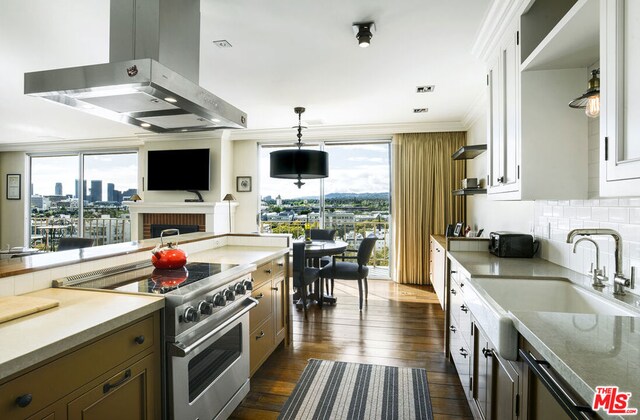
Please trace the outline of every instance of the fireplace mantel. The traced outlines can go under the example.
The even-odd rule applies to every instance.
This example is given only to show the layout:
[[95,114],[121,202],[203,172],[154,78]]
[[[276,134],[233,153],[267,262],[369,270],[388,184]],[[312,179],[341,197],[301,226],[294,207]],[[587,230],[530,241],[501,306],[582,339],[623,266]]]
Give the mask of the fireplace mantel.
[[145,202],[140,201],[138,202],[124,202],[129,208],[131,220],[131,230],[132,240],[139,240],[143,239],[143,214],[205,214],[205,231],[215,233],[226,233],[231,231],[229,224],[229,206],[231,206],[231,227],[233,226],[233,222],[235,211],[238,205],[237,202]]

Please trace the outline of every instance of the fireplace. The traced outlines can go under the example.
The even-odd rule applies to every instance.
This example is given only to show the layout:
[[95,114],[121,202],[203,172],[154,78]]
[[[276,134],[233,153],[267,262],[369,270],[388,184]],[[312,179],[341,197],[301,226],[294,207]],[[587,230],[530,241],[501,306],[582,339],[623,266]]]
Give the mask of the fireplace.
[[[181,234],[190,233],[199,231],[199,225],[171,224],[150,224],[150,237],[155,238],[160,237],[162,231],[168,229],[178,229]],[[169,235],[165,234],[165,236],[171,236]]]

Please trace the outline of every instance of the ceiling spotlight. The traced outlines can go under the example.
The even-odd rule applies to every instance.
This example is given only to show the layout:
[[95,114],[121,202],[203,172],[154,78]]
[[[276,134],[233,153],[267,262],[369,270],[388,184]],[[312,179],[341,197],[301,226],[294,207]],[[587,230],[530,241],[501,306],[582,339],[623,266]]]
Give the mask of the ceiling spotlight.
[[170,103],[176,103],[177,101],[178,100],[172,97],[165,97],[164,100]]
[[371,39],[376,28],[374,22],[366,22],[362,23],[353,23],[352,28],[360,47],[365,48],[369,46]]
[[151,124],[144,122],[139,125],[144,128],[148,128],[151,127]]

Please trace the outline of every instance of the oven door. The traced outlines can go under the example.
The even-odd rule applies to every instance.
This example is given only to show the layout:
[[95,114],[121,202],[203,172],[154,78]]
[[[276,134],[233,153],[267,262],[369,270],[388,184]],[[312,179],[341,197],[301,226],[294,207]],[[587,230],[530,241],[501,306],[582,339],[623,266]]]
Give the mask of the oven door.
[[176,420],[203,419],[214,419],[232,399],[236,406],[249,390],[249,310],[258,303],[249,297],[239,307],[234,309],[222,324],[188,343],[167,343],[168,373],[169,417]]

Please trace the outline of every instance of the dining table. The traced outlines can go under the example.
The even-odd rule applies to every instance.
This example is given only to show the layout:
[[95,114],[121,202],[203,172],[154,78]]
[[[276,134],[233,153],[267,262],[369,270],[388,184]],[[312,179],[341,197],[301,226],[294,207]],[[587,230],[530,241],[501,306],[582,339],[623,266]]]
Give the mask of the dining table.
[[[344,253],[348,246],[347,242],[339,240],[314,240],[310,241],[305,241],[305,257],[314,267],[321,268],[320,263],[321,257],[328,256],[338,255]],[[321,289],[320,284],[318,279],[314,287],[314,294],[316,295],[318,303],[322,306],[323,303],[335,304],[337,300],[334,296],[327,293],[326,292],[319,296]]]
[[54,224],[52,225],[43,225],[36,228],[39,232],[43,234],[45,238],[45,250],[53,251],[55,250],[56,240],[63,236],[64,232],[71,229],[73,225],[59,224]]

